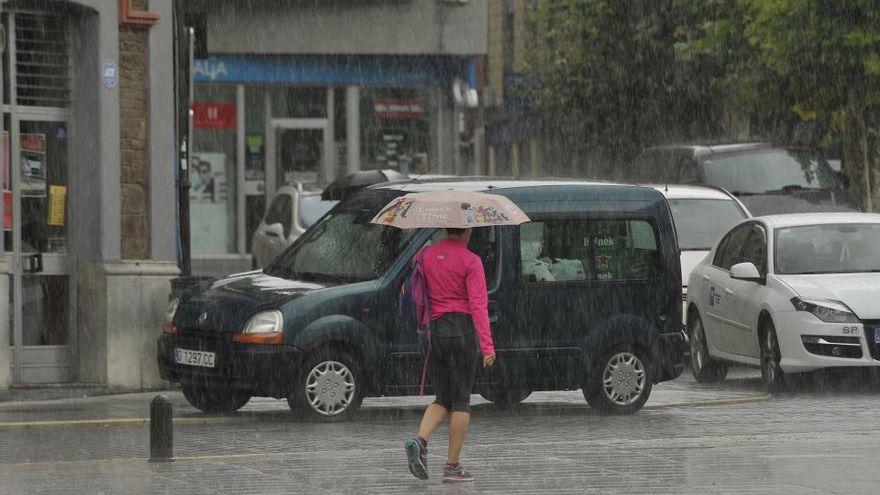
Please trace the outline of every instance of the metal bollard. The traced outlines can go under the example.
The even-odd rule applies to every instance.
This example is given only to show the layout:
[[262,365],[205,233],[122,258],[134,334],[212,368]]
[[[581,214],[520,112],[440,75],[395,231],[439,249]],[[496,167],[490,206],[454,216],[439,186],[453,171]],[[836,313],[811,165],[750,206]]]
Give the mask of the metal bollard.
[[163,395],[158,395],[151,401],[150,408],[150,457],[149,462],[170,462],[174,460],[173,449],[173,435],[172,404],[169,398]]

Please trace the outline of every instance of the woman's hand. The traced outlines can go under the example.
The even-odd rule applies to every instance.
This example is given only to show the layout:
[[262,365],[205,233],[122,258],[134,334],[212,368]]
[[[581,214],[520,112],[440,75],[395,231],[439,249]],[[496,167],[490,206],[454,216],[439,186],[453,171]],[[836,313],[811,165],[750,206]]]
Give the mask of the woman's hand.
[[496,358],[495,354],[493,353],[491,354],[487,354],[483,356],[483,364],[484,368],[487,368],[492,367],[495,362]]

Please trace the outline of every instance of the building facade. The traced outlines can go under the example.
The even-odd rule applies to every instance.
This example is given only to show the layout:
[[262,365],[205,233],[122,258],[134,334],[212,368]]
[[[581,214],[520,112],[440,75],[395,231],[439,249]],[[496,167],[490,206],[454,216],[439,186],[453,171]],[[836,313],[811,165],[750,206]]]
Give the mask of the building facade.
[[47,383],[85,383],[128,388],[145,388],[160,384],[155,361],[155,346],[170,288],[169,280],[177,275],[174,110],[172,0],[10,0],[1,2],[2,95],[4,257],[0,258],[0,388]]
[[293,182],[324,184],[347,173],[365,169],[393,169],[406,173],[415,172],[414,164],[426,157],[432,174],[482,174],[481,160],[462,137],[468,135],[467,98],[461,88],[477,88],[481,63],[487,51],[487,1],[405,0],[295,2],[276,0],[259,1],[186,1],[187,19],[204,34],[196,39],[198,56],[194,67],[193,152],[191,172],[190,217],[194,274],[217,275],[251,268],[250,240],[268,201],[280,186]]

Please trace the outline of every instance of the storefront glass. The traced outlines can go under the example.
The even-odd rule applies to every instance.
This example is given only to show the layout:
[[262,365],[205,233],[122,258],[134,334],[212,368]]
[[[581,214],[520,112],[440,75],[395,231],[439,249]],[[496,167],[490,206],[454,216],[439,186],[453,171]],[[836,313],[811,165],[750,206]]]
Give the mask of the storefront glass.
[[363,169],[394,169],[406,173],[423,173],[437,170],[437,153],[436,146],[438,129],[437,122],[439,94],[436,88],[406,88],[381,87],[377,88],[363,88],[361,92],[361,113],[362,143],[361,160]]
[[193,255],[226,254],[236,252],[236,176],[237,122],[236,87],[229,85],[196,85],[194,90],[193,145],[190,167],[190,223],[192,250]]

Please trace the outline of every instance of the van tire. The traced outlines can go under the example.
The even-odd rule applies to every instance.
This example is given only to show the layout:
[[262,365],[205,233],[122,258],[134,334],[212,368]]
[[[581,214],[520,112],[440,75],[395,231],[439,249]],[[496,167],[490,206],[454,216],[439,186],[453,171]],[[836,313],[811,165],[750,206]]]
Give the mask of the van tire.
[[301,369],[297,375],[287,401],[293,413],[305,419],[328,422],[348,420],[357,413],[365,394],[365,382],[361,364],[350,352],[331,347],[317,350]]
[[705,332],[700,315],[697,312],[693,312],[688,321],[688,332],[690,352],[690,366],[692,374],[697,382],[702,383],[714,383],[725,380],[728,370],[726,365],[713,359],[710,355],[708,349]]
[[520,388],[513,388],[493,387],[482,390],[479,392],[482,397],[496,406],[504,409],[512,407],[518,404],[531,395],[531,390]]
[[221,386],[213,386],[190,384],[182,384],[182,390],[183,394],[188,403],[199,410],[206,412],[217,412],[230,413],[236,411],[245,405],[251,398],[250,394]]
[[651,366],[644,351],[636,346],[628,345],[618,345],[601,354],[582,388],[584,396],[589,405],[600,414],[608,414],[621,415],[634,413],[641,409],[649,397],[652,389]]

